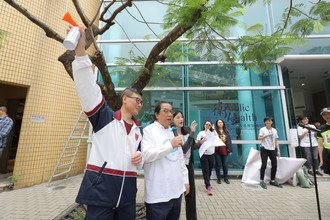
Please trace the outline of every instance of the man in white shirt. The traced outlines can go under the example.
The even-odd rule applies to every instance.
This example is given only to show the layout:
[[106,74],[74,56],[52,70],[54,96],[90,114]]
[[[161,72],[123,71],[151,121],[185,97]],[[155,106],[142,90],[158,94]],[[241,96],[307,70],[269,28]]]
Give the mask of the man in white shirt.
[[180,215],[182,195],[184,192],[189,193],[189,187],[188,172],[185,163],[181,146],[183,143],[181,135],[175,137],[170,127],[173,119],[173,113],[172,106],[166,102],[159,102],[155,108],[154,113],[154,122],[146,127],[143,131],[143,139],[141,143],[141,149],[144,160],[145,192],[145,198],[148,220],[179,219]]

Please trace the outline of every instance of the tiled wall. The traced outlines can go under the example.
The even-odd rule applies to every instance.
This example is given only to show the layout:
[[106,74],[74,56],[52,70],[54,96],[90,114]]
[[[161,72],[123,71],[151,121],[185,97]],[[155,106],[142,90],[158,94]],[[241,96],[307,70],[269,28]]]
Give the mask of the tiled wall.
[[[26,187],[48,181],[52,171],[77,117],[81,109],[74,88],[73,82],[62,65],[57,59],[65,50],[61,43],[47,37],[42,29],[38,27],[2,0],[0,6],[0,29],[7,31],[7,36],[0,51],[0,84],[15,84],[28,88],[21,130],[13,175],[17,178],[16,188]],[[46,0],[32,0],[28,1],[18,0],[18,4],[22,5],[36,17],[48,25],[61,35],[65,36],[67,25],[61,18],[67,10],[71,12],[77,20],[81,23],[71,1],[63,0],[52,1]],[[85,166],[86,148],[86,141],[83,142],[71,174],[81,173]],[[96,0],[81,0],[80,3],[88,17],[92,19],[98,8],[100,1]],[[44,122],[39,123],[31,121],[31,116],[44,116]]]

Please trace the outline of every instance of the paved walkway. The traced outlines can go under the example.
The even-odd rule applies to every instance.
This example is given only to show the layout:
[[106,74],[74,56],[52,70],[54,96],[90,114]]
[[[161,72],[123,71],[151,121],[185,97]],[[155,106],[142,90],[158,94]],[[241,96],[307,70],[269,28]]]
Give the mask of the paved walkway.
[[[318,219],[318,215],[315,192],[314,188],[308,189],[286,185],[282,189],[270,186],[269,185],[267,190],[262,189],[258,186],[247,186],[243,184],[237,179],[231,179],[231,184],[228,185],[224,183],[220,185],[213,181],[214,195],[208,196],[204,187],[202,179],[198,178],[196,180],[198,219],[237,219],[241,220],[246,219],[308,219]],[[38,185],[33,187],[5,192],[0,193],[0,219],[11,220],[29,219],[33,220],[42,219],[54,219],[73,204],[82,179],[82,175],[78,175],[65,180],[58,181],[49,187],[45,184]],[[322,219],[330,219],[330,182],[329,178],[322,178],[318,180],[320,202],[322,214]],[[138,184],[138,195],[137,202],[143,202],[143,179],[139,177]],[[183,209],[181,219],[185,219],[183,201]]]

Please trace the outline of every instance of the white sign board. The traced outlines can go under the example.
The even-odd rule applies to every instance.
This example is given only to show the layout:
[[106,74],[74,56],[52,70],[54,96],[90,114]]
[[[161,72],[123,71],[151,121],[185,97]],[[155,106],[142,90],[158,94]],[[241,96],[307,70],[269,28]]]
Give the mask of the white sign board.
[[211,147],[220,146],[225,146],[225,145],[221,139],[217,136],[213,134],[215,133],[210,132],[206,132],[206,136],[204,137],[206,141],[202,144],[199,150],[199,156],[202,157],[202,156],[207,149]]
[[31,115],[30,117],[30,121],[33,122],[40,123],[44,123],[45,121],[45,116],[37,115]]
[[299,146],[299,142],[298,137],[297,129],[290,129],[290,143],[291,147],[295,147]]

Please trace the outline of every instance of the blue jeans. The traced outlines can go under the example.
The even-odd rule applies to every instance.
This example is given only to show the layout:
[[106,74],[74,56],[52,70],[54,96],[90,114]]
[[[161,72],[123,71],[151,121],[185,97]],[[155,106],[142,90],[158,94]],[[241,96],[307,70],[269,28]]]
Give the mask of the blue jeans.
[[216,175],[218,180],[221,180],[220,170],[221,166],[223,170],[223,177],[226,179],[228,175],[228,166],[226,161],[227,157],[227,155],[221,155],[217,153],[215,153],[215,167]]
[[[313,163],[314,165],[315,170],[318,170],[319,165],[318,158],[318,148],[317,146],[313,146],[312,148],[313,156],[311,155],[311,151],[310,147],[301,147],[303,156],[307,161],[305,162],[305,166],[309,169],[311,169]],[[313,162],[313,158],[314,160],[315,164]]]

